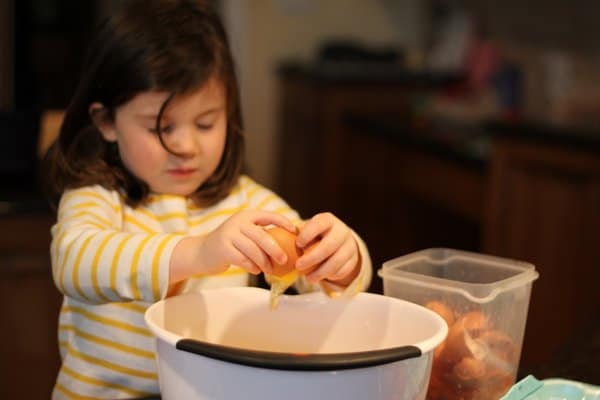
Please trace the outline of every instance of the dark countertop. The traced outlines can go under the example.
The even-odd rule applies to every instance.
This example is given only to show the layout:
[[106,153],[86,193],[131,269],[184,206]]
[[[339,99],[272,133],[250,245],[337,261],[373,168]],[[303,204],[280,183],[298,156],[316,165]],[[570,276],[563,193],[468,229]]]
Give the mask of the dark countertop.
[[1,170],[0,175],[1,184],[0,191],[0,217],[10,215],[29,213],[45,213],[50,212],[49,204],[45,196],[42,192],[38,179],[34,173],[23,172],[15,173],[8,173]]
[[423,125],[417,121],[411,121],[404,117],[396,115],[364,116],[356,114],[346,114],[343,122],[354,132],[358,134],[372,135],[400,145],[413,147],[474,169],[481,170],[486,168],[489,157],[490,138],[479,125],[475,126],[454,121],[430,121]]
[[495,121],[489,121],[482,125],[482,130],[496,136],[505,137],[517,137],[528,140],[577,149],[587,150],[595,152],[600,152],[600,129],[572,126],[565,124],[555,124],[547,122],[529,120],[515,122]]
[[[347,117],[347,122],[363,131],[401,141],[406,144],[423,145],[431,151],[440,150],[444,153],[449,152],[460,160],[485,164],[488,157],[490,137],[517,137],[533,141],[583,150],[600,151],[600,126],[587,126],[577,123],[554,123],[549,119],[532,119],[525,116],[519,120],[509,121],[497,119],[480,122],[477,125],[447,120],[407,121],[406,116],[383,115],[377,118],[369,117],[354,114]],[[439,71],[407,68],[400,63],[382,62],[325,60],[308,63],[292,61],[281,62],[276,71],[281,77],[307,80],[317,85],[326,85],[330,84],[388,86],[399,85],[408,89],[425,89],[438,91],[450,88],[458,88],[464,81],[464,76],[456,71]]]
[[48,204],[41,196],[33,194],[30,196],[22,196],[11,198],[8,200],[0,199],[0,217],[14,215],[22,214],[45,213],[52,213]]
[[463,75],[453,71],[444,72],[442,71],[420,70],[409,69],[401,65],[373,62],[359,62],[325,61],[308,64],[291,61],[280,63],[277,70],[279,76],[308,79],[318,84],[359,84],[364,83],[375,84],[379,83],[386,85],[401,84],[413,87],[438,87],[463,81]]
[[600,130],[576,128],[532,121],[509,122],[497,120],[492,120],[477,124],[466,123],[444,119],[418,121],[405,116],[384,114],[378,116],[350,113],[345,116],[344,121],[353,132],[380,137],[393,143],[416,148],[475,169],[485,169],[489,160],[492,140],[496,137],[517,138],[535,143],[580,150],[589,152],[600,153]]
[[33,188],[32,190],[16,191],[12,192],[8,191],[0,193],[0,217],[23,214],[48,213],[52,213],[48,202],[43,195]]

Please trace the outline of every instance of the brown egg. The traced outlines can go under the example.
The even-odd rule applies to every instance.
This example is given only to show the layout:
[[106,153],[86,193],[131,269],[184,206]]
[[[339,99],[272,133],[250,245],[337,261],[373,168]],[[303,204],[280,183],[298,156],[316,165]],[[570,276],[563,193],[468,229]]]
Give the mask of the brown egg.
[[481,378],[485,376],[486,371],[486,367],[483,362],[472,357],[464,357],[454,366],[453,371],[454,377],[458,380],[465,384],[469,384],[473,385],[477,383]]
[[464,315],[455,322],[450,329],[446,341],[446,345],[441,357],[447,362],[454,363],[459,361],[464,357],[474,356],[473,351],[477,350],[475,342],[468,339],[476,339],[481,335],[489,328],[488,321],[484,314],[478,311],[473,311]]
[[433,370],[430,378],[428,390],[426,400],[441,400],[460,399],[464,399],[457,395],[457,391],[458,389],[457,385],[452,382],[447,378],[445,373],[434,374]]
[[285,229],[278,227],[273,227],[266,230],[273,238],[287,255],[287,262],[284,264],[280,264],[271,258],[273,269],[272,275],[278,276],[282,276],[287,274],[295,269],[296,260],[301,256],[302,252],[295,244],[296,238],[296,234],[292,233]]
[[474,399],[497,399],[501,397],[512,387],[516,380],[516,373],[510,373],[486,364],[486,373],[482,378],[479,385],[475,388],[474,395]]
[[443,318],[446,322],[449,328],[454,324],[455,320],[454,313],[451,308],[444,303],[439,301],[430,301],[424,306],[427,308],[435,312]]
[[479,340],[486,345],[488,349],[492,352],[494,357],[498,357],[512,366],[517,364],[518,350],[512,338],[503,332],[498,330],[492,330],[484,332],[480,337]]
[[446,343],[444,340],[434,351],[434,362],[438,360],[440,358],[444,351],[446,344]]
[[443,382],[439,376],[432,371],[429,382],[428,390],[426,400],[436,400],[443,399],[443,394],[444,390],[447,385]]

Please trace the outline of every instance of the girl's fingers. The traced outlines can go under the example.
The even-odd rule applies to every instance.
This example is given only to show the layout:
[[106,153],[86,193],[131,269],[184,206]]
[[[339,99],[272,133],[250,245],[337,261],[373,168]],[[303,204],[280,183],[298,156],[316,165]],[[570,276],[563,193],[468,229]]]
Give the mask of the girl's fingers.
[[255,224],[263,226],[269,225],[271,224],[279,226],[293,233],[296,233],[296,226],[288,219],[282,215],[272,212],[258,210],[260,211],[255,211],[250,220]]
[[307,222],[303,224],[297,237],[296,244],[301,248],[302,248],[316,239],[331,230],[335,223],[336,219],[331,213],[321,213],[316,215]]
[[272,272],[272,267],[270,261],[264,252],[250,239],[244,235],[239,235],[232,240],[233,246],[252,262],[261,270],[268,273]]
[[232,245],[231,251],[232,257],[232,264],[236,265],[243,268],[250,273],[255,275],[260,273],[261,269],[253,262],[234,246]]
[[318,244],[314,246],[311,250],[298,259],[296,263],[297,268],[302,271],[309,267],[323,262],[340,249],[348,240],[350,233],[346,230],[334,228],[326,235],[322,238]]
[[[240,227],[241,232],[256,244],[269,257],[280,264],[285,264],[287,260],[287,255],[285,252],[273,238],[270,234],[266,232],[264,228],[256,225],[248,224]],[[271,270],[267,271],[271,273]]]
[[308,252],[296,260],[295,266],[299,271],[304,271],[311,267],[322,263],[338,250],[339,246],[337,241],[331,240],[327,240],[327,237],[322,240]]
[[334,280],[338,280],[342,279],[352,272],[356,266],[358,262],[358,257],[354,254],[333,276],[327,277],[327,279]]
[[315,282],[327,278],[333,278],[346,263],[353,257],[354,253],[353,243],[350,241],[345,241],[339,249],[321,265],[315,270],[307,275],[308,282]]

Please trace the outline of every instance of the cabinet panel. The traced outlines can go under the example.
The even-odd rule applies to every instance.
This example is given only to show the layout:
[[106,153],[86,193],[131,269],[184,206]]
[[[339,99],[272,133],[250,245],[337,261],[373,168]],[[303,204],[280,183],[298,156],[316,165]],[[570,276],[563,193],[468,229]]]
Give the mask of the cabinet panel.
[[[533,284],[533,288],[523,352],[522,364],[527,367],[554,361],[573,346],[579,346],[574,342],[576,333],[589,328],[591,320],[597,319],[600,308],[600,297],[597,293],[599,279],[600,253],[597,248],[600,225],[600,158],[592,153],[541,146],[508,140],[498,140],[494,145],[490,187],[490,206],[485,241],[485,250],[490,253],[528,261],[535,264],[541,277]],[[594,332],[589,332],[591,340]]]
[[49,231],[54,217],[44,214],[19,215],[1,216],[0,221],[2,228],[0,235],[0,311],[3,321],[0,337],[1,356],[0,363],[0,399],[49,399],[59,366],[59,355],[57,339],[58,317],[62,297],[54,285],[51,272],[49,253],[50,235]]
[[[306,217],[324,210],[340,212],[343,201],[339,178],[346,166],[344,156],[348,127],[344,117],[357,109],[363,114],[388,112],[401,113],[406,112],[406,89],[402,86],[390,86],[383,84],[328,84],[299,77],[288,77],[281,80],[282,104],[279,125],[279,157],[277,166],[279,173],[276,190]],[[361,163],[367,157],[377,156],[364,150],[353,162]]]
[[314,214],[317,210],[317,201],[312,182],[318,182],[324,165],[322,158],[322,136],[318,120],[319,97],[314,88],[292,80],[284,82],[282,90],[286,94],[282,97],[280,113],[284,116],[280,122],[279,150],[277,163],[278,181],[277,191],[298,210],[303,217]]
[[[402,140],[362,128],[353,122],[358,114],[362,118],[376,120],[389,115],[404,121],[410,121],[410,98],[424,89],[404,83],[388,84],[380,82],[375,83],[324,82],[300,76],[284,76],[281,80],[280,150],[279,175],[277,191],[307,218],[321,211],[332,211],[358,232],[368,245],[375,271],[387,260],[413,251],[440,245],[478,251],[480,236],[479,226],[483,201],[484,175],[482,171],[474,171],[403,144]],[[382,292],[382,281],[375,273],[370,291]],[[400,130],[397,135],[407,134]]]

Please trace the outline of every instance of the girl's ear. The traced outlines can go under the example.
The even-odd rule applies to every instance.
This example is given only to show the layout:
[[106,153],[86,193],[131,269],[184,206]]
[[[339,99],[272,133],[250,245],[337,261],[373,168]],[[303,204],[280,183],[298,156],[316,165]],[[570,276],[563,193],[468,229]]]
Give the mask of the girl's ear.
[[107,110],[102,104],[98,102],[93,102],[89,107],[88,111],[93,123],[100,132],[105,140],[109,142],[116,142],[117,140],[116,130],[113,122],[109,116]]

